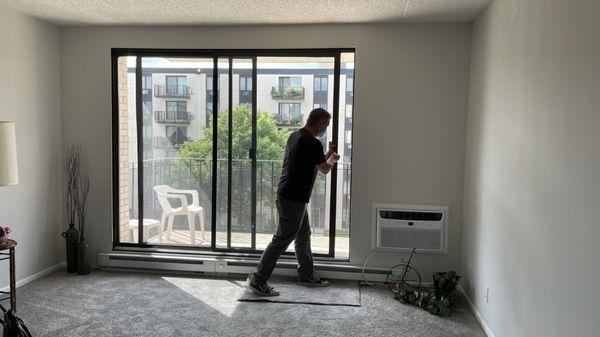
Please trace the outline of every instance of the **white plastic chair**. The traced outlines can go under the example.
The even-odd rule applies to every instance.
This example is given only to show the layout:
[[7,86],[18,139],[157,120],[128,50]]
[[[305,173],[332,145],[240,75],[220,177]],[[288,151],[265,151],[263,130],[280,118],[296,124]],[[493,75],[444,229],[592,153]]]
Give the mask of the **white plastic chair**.
[[[171,238],[173,222],[175,216],[187,216],[191,239],[191,243],[195,245],[195,218],[197,214],[200,220],[202,240],[205,240],[204,209],[199,206],[199,198],[197,190],[178,190],[166,185],[158,185],[153,188],[156,191],[158,200],[162,208],[161,226],[164,226],[166,221],[168,225],[167,230],[167,237],[170,241]],[[176,199],[180,200],[182,206],[175,208],[172,207],[168,199]],[[186,194],[192,194],[192,203],[190,206],[187,201]]]

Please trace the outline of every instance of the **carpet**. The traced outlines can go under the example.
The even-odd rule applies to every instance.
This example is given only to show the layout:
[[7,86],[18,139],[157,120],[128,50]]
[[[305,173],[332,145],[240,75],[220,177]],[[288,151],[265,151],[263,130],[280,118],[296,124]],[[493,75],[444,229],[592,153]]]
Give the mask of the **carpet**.
[[212,337],[227,336],[268,337],[345,337],[349,336],[372,337],[485,337],[485,333],[470,312],[464,299],[458,298],[458,311],[448,318],[434,316],[421,309],[402,304],[391,297],[388,289],[360,286],[361,307],[253,302],[237,301],[238,295],[245,291],[243,278],[212,278],[195,275],[175,275],[169,274],[93,271],[90,275],[78,276],[60,270],[16,289],[18,314],[25,322],[35,337]]

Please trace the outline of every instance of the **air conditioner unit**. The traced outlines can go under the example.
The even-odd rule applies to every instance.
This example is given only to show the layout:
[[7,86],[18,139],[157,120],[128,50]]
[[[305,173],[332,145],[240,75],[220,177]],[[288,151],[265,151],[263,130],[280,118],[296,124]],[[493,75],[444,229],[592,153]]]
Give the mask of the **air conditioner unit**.
[[449,207],[444,206],[406,205],[382,204],[373,204],[374,219],[373,234],[373,249],[378,250],[384,250],[408,252],[415,248],[418,253],[447,254],[447,228]]

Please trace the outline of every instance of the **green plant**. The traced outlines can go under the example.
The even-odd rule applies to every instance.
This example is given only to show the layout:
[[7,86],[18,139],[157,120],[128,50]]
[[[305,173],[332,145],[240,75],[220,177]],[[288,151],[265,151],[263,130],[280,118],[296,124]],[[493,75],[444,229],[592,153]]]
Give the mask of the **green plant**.
[[[251,161],[248,156],[248,151],[252,146],[252,111],[249,105],[241,105],[233,109],[232,118],[233,125],[232,136],[232,157],[233,161],[232,174],[235,178],[232,182],[232,193],[239,205],[250,205],[250,186],[248,182],[251,172]],[[273,117],[268,112],[258,110],[257,115],[257,151],[256,155],[259,162],[275,163],[277,176],[273,177],[267,171],[257,175],[258,185],[265,186],[265,194],[269,190],[276,191],[280,168],[283,161],[285,146],[291,130],[278,128]],[[191,175],[193,181],[204,187],[206,191],[210,191],[212,172],[213,122],[212,117],[207,127],[203,129],[203,138],[193,140],[185,142],[178,152],[178,159],[174,169],[170,169],[169,174],[174,177]],[[227,164],[229,139],[228,135],[229,127],[229,111],[220,111],[217,123],[217,151],[219,179],[224,179],[227,175]],[[219,184],[217,194],[217,212],[222,213],[226,212],[227,200],[227,184]],[[236,207],[235,209],[234,215],[241,219],[250,219],[250,207]],[[188,179],[184,179],[180,184],[183,189],[189,184]]]
[[291,98],[302,97],[303,93],[303,89],[298,87],[287,87],[284,92],[284,97],[289,98]]
[[434,285],[433,289],[428,289],[412,286],[402,283],[393,291],[395,299],[403,303],[413,305],[422,308],[432,314],[445,317],[449,316],[456,310],[455,299],[455,291],[461,276],[454,271],[447,271],[445,272],[438,272],[433,274]]

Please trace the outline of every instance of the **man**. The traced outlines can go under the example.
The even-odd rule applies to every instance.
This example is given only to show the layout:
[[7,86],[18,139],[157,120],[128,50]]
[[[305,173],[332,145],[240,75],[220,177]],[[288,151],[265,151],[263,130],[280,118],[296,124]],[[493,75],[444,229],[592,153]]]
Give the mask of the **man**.
[[291,242],[295,240],[295,252],[298,262],[298,282],[303,285],[327,287],[330,283],[315,276],[310,241],[311,234],[307,207],[316,177],[317,171],[327,175],[340,157],[330,144],[327,154],[323,154],[323,147],[317,137],[323,134],[329,125],[331,118],[330,113],[320,107],[311,111],[305,126],[291,134],[287,142],[286,146],[281,178],[278,186],[276,203],[279,217],[279,223],[275,234],[266,248],[256,269],[248,278],[247,287],[256,294],[263,296],[276,296],[280,295],[267,283],[271,276],[277,261],[281,254],[286,251]]

